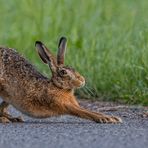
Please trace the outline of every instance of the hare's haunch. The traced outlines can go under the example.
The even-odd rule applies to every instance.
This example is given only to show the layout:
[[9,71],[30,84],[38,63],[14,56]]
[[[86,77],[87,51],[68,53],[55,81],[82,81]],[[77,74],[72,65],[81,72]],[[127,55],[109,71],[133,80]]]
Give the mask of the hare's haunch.
[[37,118],[45,118],[53,116],[64,115],[69,115],[76,116],[81,118],[88,119],[100,123],[117,123],[121,122],[121,119],[117,117],[105,115],[101,113],[92,112],[87,110],[80,107],[73,93],[75,88],[81,87],[85,85],[85,80],[83,76],[82,76],[76,71],[72,68],[64,65],[64,58],[67,40],[65,37],[62,37],[59,42],[57,56],[56,58],[47,47],[40,41],[36,41],[35,46],[40,57],[44,63],[48,65],[52,73],[51,79],[49,79],[36,70],[34,66],[33,66],[24,58],[20,55],[13,49],[8,48],[0,47],[0,97],[2,97],[3,101],[0,105],[0,122],[4,123],[11,122],[21,122],[23,121],[21,117],[15,117],[15,118],[8,114],[7,109],[9,104],[10,104],[23,113],[29,116]]

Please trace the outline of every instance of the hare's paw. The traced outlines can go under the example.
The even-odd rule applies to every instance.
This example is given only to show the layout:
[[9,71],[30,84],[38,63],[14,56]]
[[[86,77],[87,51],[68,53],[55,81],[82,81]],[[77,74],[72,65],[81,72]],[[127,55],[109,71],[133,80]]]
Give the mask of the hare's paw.
[[111,119],[112,117],[115,121],[115,123],[122,123],[122,119],[119,117],[115,116],[111,116]]
[[12,117],[8,119],[12,122],[24,122],[23,118],[20,116],[18,117]]
[[4,117],[0,117],[0,123],[10,123],[11,122],[8,118]]
[[8,116],[0,116],[0,123],[5,123],[18,122],[24,122],[23,118],[21,116],[17,117],[11,117],[10,115]]
[[118,117],[114,116],[101,116],[103,117],[99,117],[96,122],[101,123],[122,123],[122,119]]

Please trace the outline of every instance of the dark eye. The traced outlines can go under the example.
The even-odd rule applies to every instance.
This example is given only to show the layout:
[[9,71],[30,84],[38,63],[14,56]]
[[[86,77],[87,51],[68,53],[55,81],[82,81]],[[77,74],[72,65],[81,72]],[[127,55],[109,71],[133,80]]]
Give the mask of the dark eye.
[[66,70],[63,69],[59,71],[60,76],[63,76],[67,74]]

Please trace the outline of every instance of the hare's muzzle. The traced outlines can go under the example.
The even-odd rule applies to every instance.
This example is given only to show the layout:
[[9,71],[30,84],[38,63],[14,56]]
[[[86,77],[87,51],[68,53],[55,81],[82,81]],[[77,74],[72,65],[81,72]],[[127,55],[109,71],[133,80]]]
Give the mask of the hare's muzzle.
[[79,77],[77,83],[77,87],[80,88],[84,86],[85,85],[85,81],[84,77],[80,76]]

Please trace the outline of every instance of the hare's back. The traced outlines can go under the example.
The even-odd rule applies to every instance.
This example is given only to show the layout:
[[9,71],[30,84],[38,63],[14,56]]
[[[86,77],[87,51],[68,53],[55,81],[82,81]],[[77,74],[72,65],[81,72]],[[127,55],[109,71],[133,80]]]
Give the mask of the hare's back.
[[46,80],[47,78],[43,76],[40,72],[37,71],[35,67],[28,62],[28,60],[27,60],[17,52],[16,51],[16,50],[10,48],[6,48],[0,47],[0,70],[1,68],[0,74],[4,73],[3,74],[3,76],[8,78],[9,76],[11,79],[16,78],[17,80],[20,79],[20,81],[24,79],[26,79],[25,80],[34,78],[37,79],[41,79]]

